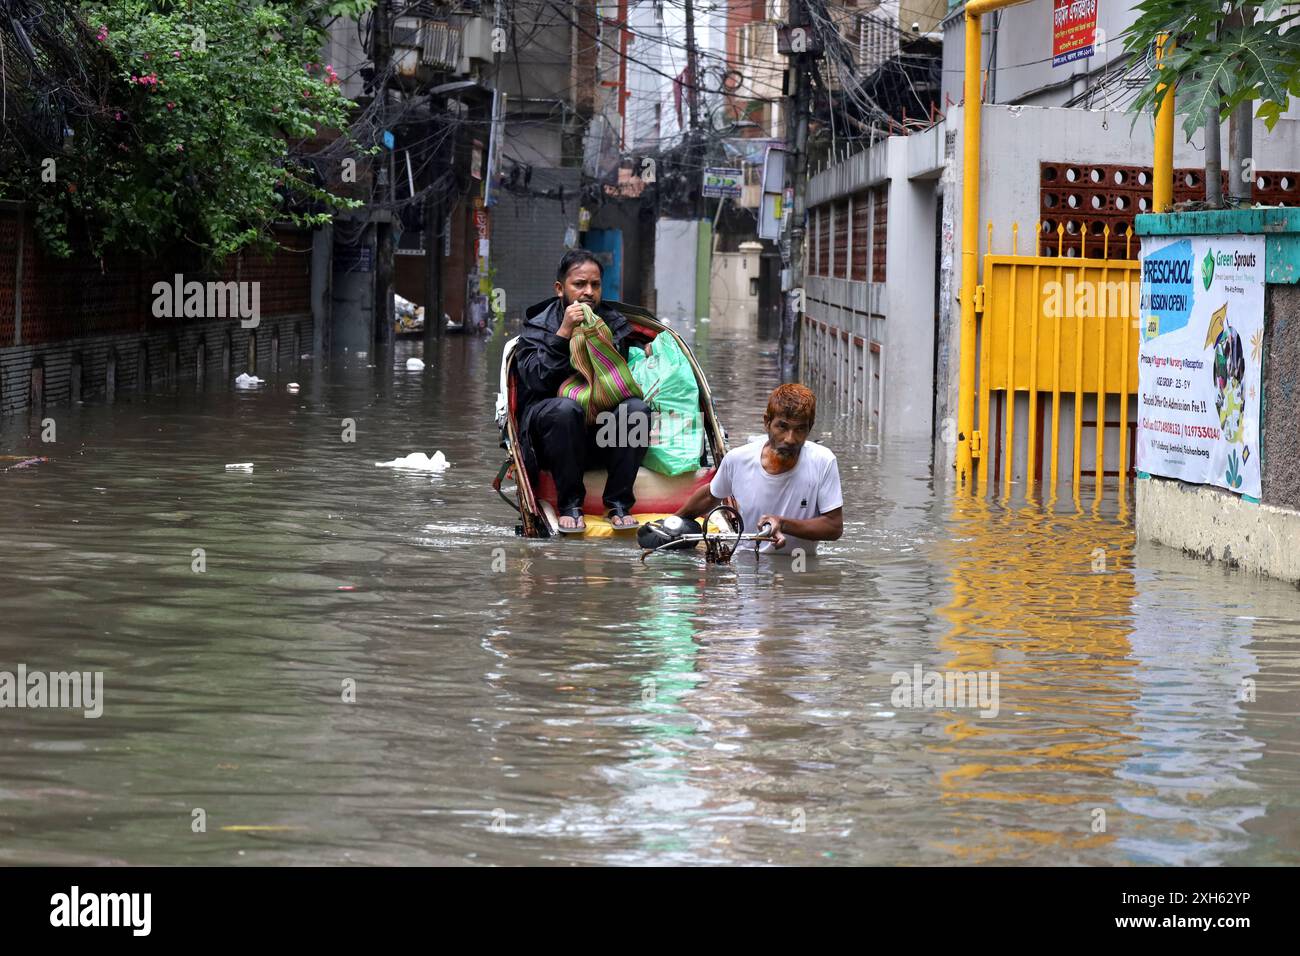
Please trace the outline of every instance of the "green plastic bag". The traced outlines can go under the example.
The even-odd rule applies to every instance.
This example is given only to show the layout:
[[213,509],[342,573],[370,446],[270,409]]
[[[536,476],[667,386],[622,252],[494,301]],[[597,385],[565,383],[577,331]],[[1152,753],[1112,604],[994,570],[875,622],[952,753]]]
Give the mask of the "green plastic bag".
[[691,363],[674,337],[664,332],[654,339],[649,357],[640,348],[629,349],[628,367],[653,412],[650,444],[643,465],[663,475],[678,475],[698,469],[703,450],[704,432],[698,386]]

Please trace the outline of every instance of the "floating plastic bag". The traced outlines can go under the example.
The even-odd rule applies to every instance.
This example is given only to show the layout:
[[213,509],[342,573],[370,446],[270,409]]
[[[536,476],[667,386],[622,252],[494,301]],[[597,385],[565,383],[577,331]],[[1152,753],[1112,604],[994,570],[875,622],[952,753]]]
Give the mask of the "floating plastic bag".
[[703,449],[704,433],[698,386],[692,365],[676,339],[670,333],[662,333],[654,339],[649,357],[640,349],[629,350],[629,369],[654,413],[649,448],[643,463],[647,468],[666,475],[678,475],[698,469]]
[[376,467],[390,467],[400,469],[427,471],[439,473],[447,470],[450,466],[443,452],[439,449],[431,458],[422,452],[414,452],[402,458],[386,462],[375,462]]

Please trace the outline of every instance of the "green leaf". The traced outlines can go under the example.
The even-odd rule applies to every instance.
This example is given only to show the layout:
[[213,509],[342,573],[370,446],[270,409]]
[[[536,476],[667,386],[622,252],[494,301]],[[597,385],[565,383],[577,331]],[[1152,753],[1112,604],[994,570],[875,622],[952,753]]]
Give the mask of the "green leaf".
[[[1284,4],[1266,3],[1270,19],[1229,30],[1221,38],[1214,35],[1224,18],[1218,4],[1212,0],[1144,0],[1134,8],[1138,15],[1126,35],[1125,48],[1144,55],[1162,32],[1179,38],[1174,51],[1162,61],[1164,69],[1150,71],[1144,86],[1129,107],[1135,114],[1157,108],[1166,91],[1156,89],[1161,83],[1176,82],[1178,112],[1185,115],[1183,130],[1189,137],[1206,123],[1207,114],[1217,103],[1221,117],[1242,102],[1260,99],[1259,115],[1272,125],[1287,107],[1290,96],[1300,95],[1300,28],[1300,11],[1282,12]],[[1244,5],[1242,0],[1232,0],[1234,10]]]
[[1278,103],[1266,101],[1261,104],[1256,113],[1256,117],[1264,121],[1267,129],[1271,132],[1282,115],[1284,111],[1282,105]]

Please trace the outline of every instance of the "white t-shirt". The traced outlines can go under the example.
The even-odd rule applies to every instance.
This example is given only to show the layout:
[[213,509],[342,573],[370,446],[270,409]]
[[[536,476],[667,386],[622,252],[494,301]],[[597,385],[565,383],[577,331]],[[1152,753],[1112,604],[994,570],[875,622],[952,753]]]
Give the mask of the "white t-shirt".
[[[762,451],[766,444],[765,437],[731,451],[724,457],[710,485],[712,495],[719,498],[735,497],[748,534],[757,532],[758,519],[765,514],[797,519],[814,518],[843,506],[836,456],[827,448],[809,440],[803,445],[794,468],[779,475],[771,475],[762,467]],[[785,545],[778,553],[789,554],[799,547],[808,555],[815,553],[817,543],[784,533]],[[763,542],[760,550],[766,554],[777,550],[772,542]]]

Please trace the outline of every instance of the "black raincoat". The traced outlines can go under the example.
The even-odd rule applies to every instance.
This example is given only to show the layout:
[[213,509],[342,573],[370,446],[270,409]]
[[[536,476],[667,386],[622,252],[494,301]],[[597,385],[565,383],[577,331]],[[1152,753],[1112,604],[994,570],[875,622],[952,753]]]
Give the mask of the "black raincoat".
[[[570,341],[556,334],[562,323],[564,307],[561,297],[552,297],[527,308],[518,343],[513,352],[518,394],[518,436],[531,482],[536,483],[539,471],[530,436],[531,414],[537,401],[557,397],[560,386],[574,371],[570,361]],[[592,309],[610,329],[614,344],[625,360],[628,356],[628,335],[632,327],[624,315],[602,303]]]

